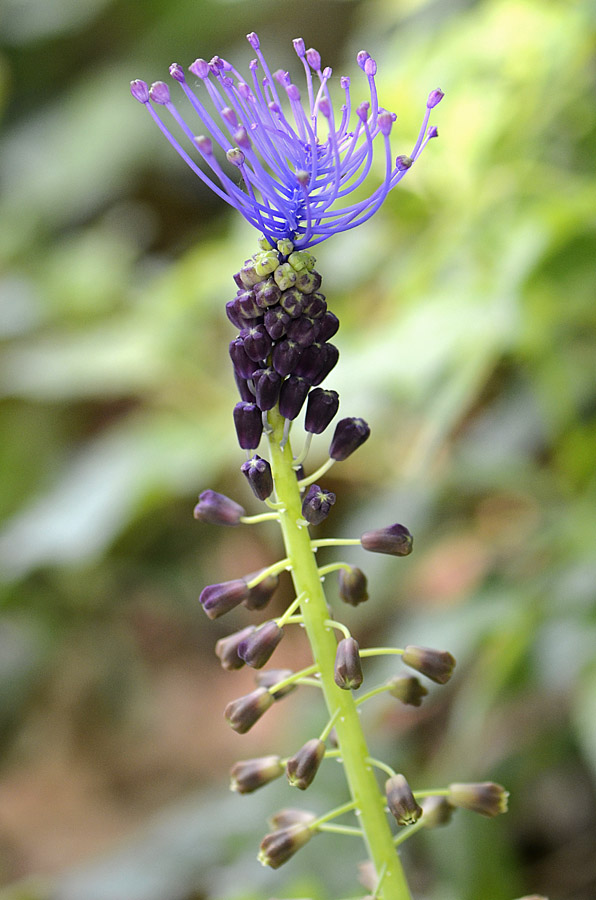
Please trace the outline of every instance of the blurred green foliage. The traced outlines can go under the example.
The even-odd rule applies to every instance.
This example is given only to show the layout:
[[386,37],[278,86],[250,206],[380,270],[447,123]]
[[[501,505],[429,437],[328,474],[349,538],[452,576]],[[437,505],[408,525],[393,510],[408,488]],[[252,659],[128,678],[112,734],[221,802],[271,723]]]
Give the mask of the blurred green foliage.
[[[461,815],[450,828],[416,838],[404,852],[415,896],[429,900],[505,900],[538,890],[558,900],[590,900],[596,892],[596,476],[596,332],[595,9],[589,0],[482,0],[454,3],[419,0],[311,0],[298,4],[268,0],[179,0],[171,4],[120,0],[10,0],[4,4],[0,89],[3,118],[0,154],[1,509],[0,719],[3,777],[0,787],[0,873],[8,896],[83,900],[189,900],[199,897],[325,896],[322,884],[347,894],[356,892],[351,839],[321,837],[279,873],[262,872],[253,858],[269,812],[294,800],[282,784],[251,798],[223,797],[226,766],[236,757],[291,750],[320,727],[320,711],[305,697],[241,743],[223,730],[220,708],[248,682],[219,672],[211,652],[215,639],[246,622],[239,612],[228,624],[206,623],[194,601],[202,584],[256,569],[278,553],[276,532],[263,525],[248,535],[206,529],[189,519],[195,494],[209,485],[250,504],[230,423],[235,392],[225,349],[231,333],[222,307],[233,291],[231,273],[255,248],[255,235],[201,187],[129,95],[128,80],[163,78],[169,63],[217,54],[247,62],[246,32],[257,29],[273,67],[294,65],[290,39],[301,33],[337,72],[355,74],[355,52],[366,46],[378,61],[381,103],[397,112],[395,152],[408,151],[429,90],[440,85],[447,93],[434,118],[441,134],[371,223],[322,246],[316,253],[330,307],[341,317],[341,361],[328,384],[340,391],[343,412],[368,418],[374,435],[354,459],[333,469],[327,485],[339,495],[328,529],[345,534],[399,519],[416,534],[416,553],[406,562],[366,559],[372,601],[347,617],[359,639],[436,644],[458,656],[457,678],[412,716],[379,701],[366,710],[373,747],[419,786],[439,786],[450,780],[498,779],[511,789],[511,812],[495,823]],[[332,767],[310,803],[322,810],[343,797],[340,775]],[[315,443],[311,463],[324,460],[324,438]],[[96,864],[82,862],[100,850],[107,854]],[[167,807],[147,832],[141,825]]]

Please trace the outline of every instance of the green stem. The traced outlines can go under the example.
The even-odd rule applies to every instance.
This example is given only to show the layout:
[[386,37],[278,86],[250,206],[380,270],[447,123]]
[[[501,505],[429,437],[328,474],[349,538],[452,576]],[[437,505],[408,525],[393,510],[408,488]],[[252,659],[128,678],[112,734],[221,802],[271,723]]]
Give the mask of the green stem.
[[306,594],[301,610],[314,661],[318,667],[329,716],[339,712],[335,727],[353,807],[357,812],[369,854],[377,872],[385,871],[380,898],[384,900],[410,900],[410,894],[403,870],[393,843],[393,838],[384,809],[385,800],[380,792],[376,778],[368,761],[369,753],[352,692],[339,689],[334,680],[334,667],[337,643],[334,633],[329,629],[327,604],[313,550],[317,546],[359,544],[360,540],[332,542],[311,541],[309,530],[298,525],[301,518],[301,499],[289,440],[282,448],[283,420],[275,409],[268,414],[272,431],[268,436],[272,469],[277,497],[286,510],[280,514],[280,522],[296,595]]
[[363,838],[363,833],[362,829],[351,826],[326,824],[319,826],[318,830],[322,832],[327,832],[345,835],[351,835]]
[[366,701],[371,698],[381,693],[387,692],[391,689],[392,685],[381,685],[358,697],[356,701],[356,705],[359,706]]
[[426,822],[424,820],[424,816],[412,825],[406,826],[397,834],[393,841],[395,847],[400,845],[426,826]]
[[303,488],[315,482],[330,469],[335,462],[334,459],[329,458],[322,466],[309,476],[303,479],[299,483],[299,488]]

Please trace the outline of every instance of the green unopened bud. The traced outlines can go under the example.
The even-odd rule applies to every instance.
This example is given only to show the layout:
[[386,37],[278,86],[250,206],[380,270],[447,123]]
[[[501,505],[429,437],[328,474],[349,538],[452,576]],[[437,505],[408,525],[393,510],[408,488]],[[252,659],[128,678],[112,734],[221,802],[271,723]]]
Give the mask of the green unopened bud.
[[316,814],[307,810],[292,808],[284,808],[270,817],[268,821],[270,825],[274,830],[278,830],[292,826],[297,824],[308,825],[312,824],[317,818]]
[[402,657],[404,664],[414,669],[439,684],[444,684],[448,682],[453,672],[456,662],[453,656],[447,651],[440,651],[431,648],[409,645],[404,650]]
[[262,234],[258,239],[258,244],[261,249],[265,251],[269,251],[274,249],[272,245],[267,238]]
[[262,865],[277,869],[289,859],[302,847],[309,841],[313,833],[308,825],[302,824],[296,824],[279,830],[266,835],[261,842],[260,851],[257,858]]
[[296,272],[299,272],[305,269],[312,269],[315,261],[313,256],[307,251],[295,251],[288,256],[288,263],[293,267]]
[[301,790],[305,790],[312,783],[324,757],[325,751],[325,743],[318,739],[311,739],[292,757],[288,761],[286,767],[286,772],[290,785],[296,787]]
[[234,764],[230,771],[231,780],[230,789],[241,794],[250,793],[279,777],[284,773],[284,767],[279,756],[269,756],[260,758],[239,761]]
[[287,257],[293,252],[294,246],[292,241],[288,239],[282,239],[277,242],[277,249],[279,253],[283,256]]
[[428,690],[422,684],[417,677],[406,675],[404,676],[396,676],[388,682],[390,695],[399,700],[404,704],[418,707],[421,705],[423,697],[428,694]]
[[296,279],[296,272],[289,263],[283,263],[276,268],[273,274],[274,279],[281,291],[287,290],[295,285]]
[[388,779],[385,785],[385,791],[389,810],[396,820],[397,824],[401,826],[412,825],[419,819],[423,812],[422,808],[416,801],[409,785],[407,781],[403,775],[398,774]]
[[446,798],[441,796],[432,796],[422,800],[423,816],[423,820],[425,828],[433,828],[448,824],[452,818],[453,810]]
[[499,814],[507,812],[509,793],[501,785],[490,782],[482,783],[456,783],[449,785],[448,801],[452,806],[469,810],[488,817],[494,817]]
[[279,264],[278,254],[272,250],[268,252],[262,252],[255,257],[254,267],[257,274],[264,277],[274,272]]
[[224,714],[232,729],[241,734],[246,733],[270,707],[273,703],[273,697],[266,688],[259,687],[254,691],[229,703],[226,707]]

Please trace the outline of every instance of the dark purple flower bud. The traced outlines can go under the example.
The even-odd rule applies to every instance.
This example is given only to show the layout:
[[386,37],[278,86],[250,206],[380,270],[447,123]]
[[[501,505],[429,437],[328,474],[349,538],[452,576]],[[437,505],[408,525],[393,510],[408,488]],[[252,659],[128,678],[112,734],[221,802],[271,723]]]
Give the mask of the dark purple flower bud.
[[324,742],[318,739],[311,739],[305,743],[295,755],[288,760],[286,767],[286,772],[290,785],[296,787],[301,790],[308,788],[314,779],[324,757],[326,748]]
[[228,671],[236,670],[241,668],[245,665],[244,660],[239,657],[237,652],[239,644],[255,630],[255,626],[251,625],[243,629],[228,636],[218,640],[215,647],[215,652],[220,660],[222,668]]
[[294,341],[286,339],[274,346],[272,354],[272,364],[275,369],[282,378],[292,373],[299,359],[303,349]]
[[431,796],[422,801],[424,828],[433,828],[448,824],[452,818],[453,812],[453,808],[445,797],[441,796]]
[[238,440],[239,444],[242,449],[255,450],[258,446],[262,435],[263,425],[261,411],[257,405],[249,402],[241,401],[234,407],[233,416]]
[[423,811],[415,799],[408,783],[403,775],[398,774],[388,779],[385,785],[385,791],[389,810],[395,818],[398,825],[403,826],[414,824],[420,817]]
[[256,454],[253,458],[242,464],[241,469],[256,497],[260,500],[264,500],[268,498],[273,490],[273,481],[270,463]]
[[244,342],[242,337],[238,337],[229,343],[229,354],[234,366],[235,370],[240,377],[247,379],[251,377],[256,367],[255,361],[249,357],[244,347]]
[[321,319],[327,311],[327,306],[324,295],[320,293],[313,293],[303,298],[303,314],[314,319]]
[[463,808],[478,813],[487,817],[494,817],[507,811],[509,793],[501,785],[490,782],[482,783],[455,783],[449,785],[449,794],[447,798],[450,805],[454,807]]
[[[269,670],[257,672],[256,677],[257,684],[268,689],[285,680],[294,673],[289,669],[267,669]],[[279,700],[297,688],[296,683],[290,683],[272,694],[275,701]]]
[[286,334],[287,328],[291,320],[291,316],[284,310],[279,305],[266,310],[264,317],[264,324],[267,331],[273,340],[278,340]]
[[[267,606],[279,584],[279,577],[276,575],[269,575],[249,590],[249,596],[243,603],[244,607],[250,610],[260,610]],[[245,581],[249,582],[259,573],[255,573],[245,576]]]
[[351,417],[342,419],[337,423],[334,435],[330,446],[329,453],[330,457],[338,461],[343,461],[364,443],[368,438],[370,434],[370,429],[367,423],[363,419]]
[[328,515],[331,508],[336,502],[336,495],[333,493],[324,489],[317,485],[312,484],[304,498],[302,505],[302,516],[312,525],[319,525]]
[[322,346],[325,353],[323,364],[315,378],[311,379],[311,383],[313,386],[318,385],[322,382],[337,364],[339,357],[339,351],[337,347],[330,343],[324,343]]
[[277,830],[299,824],[304,824],[308,825],[313,823],[317,817],[315,813],[303,809],[285,808],[276,813],[268,820],[271,827]]
[[407,556],[412,552],[413,546],[413,538],[407,527],[397,523],[381,529],[372,530],[364,533],[361,537],[361,543],[363,548],[368,551],[382,553],[397,556]]
[[227,613],[239,605],[248,597],[249,591],[245,581],[240,579],[207,586],[203,589],[200,595],[199,600],[205,612],[210,619],[215,619]]
[[283,636],[283,629],[278,626],[275,621],[268,621],[254,632],[247,636],[241,643],[238,648],[238,655],[244,660],[246,664],[253,668],[261,668],[270,658]]
[[258,858],[262,865],[266,865],[274,869],[278,868],[294,855],[297,851],[309,841],[313,833],[308,825],[299,823],[266,835],[261,842]]
[[409,645],[403,650],[402,660],[405,665],[412,668],[439,684],[446,684],[451,677],[456,664],[454,657],[447,651],[439,651],[431,648]]
[[341,600],[350,605],[355,607],[361,603],[366,601],[370,598],[367,592],[367,579],[362,570],[356,567],[350,567],[348,570],[340,569],[338,578],[339,586],[339,595]]
[[214,524],[234,526],[239,524],[241,517],[246,514],[244,508],[223,494],[210,490],[205,490],[199,496],[199,502],[195,507],[193,513],[195,519],[210,524]]
[[427,108],[430,109],[435,107],[442,100],[444,96],[444,92],[440,89],[436,89],[431,91],[428,97],[427,102]]
[[322,282],[322,277],[317,271],[310,271],[303,269],[297,273],[295,286],[302,294],[310,294],[318,290]]
[[388,682],[390,695],[399,700],[404,704],[420,707],[423,697],[427,695],[428,691],[424,685],[414,676],[404,675],[406,676],[395,676]]
[[256,362],[266,359],[272,348],[272,340],[262,324],[258,324],[242,331],[240,337],[243,341],[244,350],[250,359]]
[[236,299],[235,299],[226,303],[225,308],[226,314],[229,320],[236,328],[240,329],[245,327],[246,323],[242,318],[238,312]]
[[[305,478],[305,472],[304,467],[301,463],[297,468],[295,466],[295,472],[297,480],[300,481]],[[302,491],[304,489],[301,489],[301,493]]]
[[273,703],[273,697],[266,688],[259,687],[252,692],[229,703],[224,712],[224,716],[234,731],[241,734],[246,733],[270,707]]
[[327,348],[329,345],[316,342],[304,349],[294,369],[294,374],[304,377],[312,385],[323,370],[327,359]]
[[242,280],[240,272],[238,272],[233,275],[233,279],[236,285],[241,291],[245,289],[245,286],[243,281]]
[[247,379],[239,376],[235,368],[234,369],[234,377],[241,399],[246,402],[254,402],[255,398],[254,392],[251,388]]
[[318,387],[309,392],[305,420],[305,431],[315,434],[320,434],[327,428],[333,418],[336,414],[339,407],[339,395],[334,390],[328,390]]
[[237,314],[244,319],[250,319],[257,318],[262,314],[262,310],[259,306],[256,301],[255,293],[251,290],[244,290],[239,291],[235,299]]
[[277,304],[281,296],[281,292],[278,286],[272,278],[268,279],[254,286],[254,294],[257,304],[262,311]]
[[279,756],[270,756],[254,759],[239,761],[234,764],[230,771],[231,780],[230,789],[241,794],[250,793],[281,776],[284,771],[284,767]]
[[306,380],[295,375],[292,375],[282,382],[279,400],[279,412],[284,418],[292,420],[297,417],[306,399],[310,386]]
[[252,377],[255,389],[256,402],[259,408],[263,411],[267,411],[273,408],[276,404],[279,396],[282,380],[279,374],[272,367],[268,367],[264,369],[259,369],[254,372]]
[[302,314],[304,296],[300,291],[295,288],[291,288],[282,292],[279,302],[281,308],[285,310],[292,318],[296,318]]
[[353,637],[342,639],[338,644],[336,654],[334,673],[334,680],[338,687],[345,690],[357,690],[361,685],[363,681],[363,676],[359,651],[359,644]]
[[297,342],[301,347],[305,348],[315,342],[318,336],[319,327],[317,321],[303,315],[291,321],[287,329],[287,334],[289,338]]
[[319,341],[324,342],[329,341],[337,332],[339,328],[339,320],[335,314],[329,311],[327,311],[319,321]]

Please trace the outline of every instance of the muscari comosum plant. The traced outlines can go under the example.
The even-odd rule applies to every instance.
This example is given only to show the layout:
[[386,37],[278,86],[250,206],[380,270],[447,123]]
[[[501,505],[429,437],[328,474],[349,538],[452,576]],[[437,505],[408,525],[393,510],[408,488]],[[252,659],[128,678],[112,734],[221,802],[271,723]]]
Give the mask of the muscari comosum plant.
[[[240,761],[231,769],[232,789],[247,794],[286,773],[291,787],[307,790],[326,759],[338,758],[343,766],[347,784],[347,801],[322,816],[289,807],[272,817],[272,830],[262,840],[258,860],[276,869],[314,837],[328,831],[363,838],[369,856],[363,880],[370,893],[384,900],[407,900],[410,895],[397,847],[421,829],[445,824],[457,807],[493,816],[506,810],[507,792],[495,783],[455,783],[440,789],[415,790],[402,774],[370,755],[357,708],[374,696],[385,691],[405,704],[419,706],[427,690],[414,672],[441,685],[450,679],[456,662],[448,651],[417,646],[361,648],[346,626],[331,617],[323,586],[324,577],[337,571],[340,600],[355,607],[368,599],[367,580],[361,569],[341,561],[319,566],[317,549],[359,544],[365,551],[406,557],[412,550],[412,535],[401,523],[373,529],[354,539],[316,539],[310,532],[328,516],[337,497],[319,484],[332,464],[347,459],[370,435],[363,418],[342,418],[337,422],[325,464],[307,476],[303,470],[312,436],[325,432],[339,410],[338,393],[320,386],[338,362],[338,348],[331,342],[340,322],[328,308],[310,248],[339,233],[357,227],[372,216],[438,132],[428,121],[443,92],[430,91],[419,134],[409,155],[392,156],[390,137],[396,116],[379,105],[375,80],[376,62],[365,50],[356,59],[368,89],[368,99],[353,107],[349,77],[339,80],[345,101],[339,110],[334,109],[330,90],[331,68],[322,68],[319,53],[297,38],[293,46],[305,72],[305,98],[286,71],[270,72],[255,33],[247,35],[255,54],[247,81],[223,58],[197,59],[190,67],[193,87],[179,64],[171,65],[170,74],[189,102],[195,120],[191,126],[177,109],[164,82],[132,81],[132,95],[143,104],[174,148],[200,179],[260,232],[258,251],[233,274],[237,295],[226,304],[227,317],[238,332],[228,347],[240,398],[233,411],[237,439],[247,458],[240,468],[257,498],[269,509],[251,517],[232,499],[208,489],[201,494],[194,513],[200,522],[239,527],[270,520],[279,523],[285,549],[283,558],[259,572],[203,588],[199,603],[212,620],[241,605],[252,611],[267,606],[284,571],[290,572],[296,596],[282,615],[256,627],[251,625],[218,641],[215,649],[224,669],[233,671],[247,664],[256,670],[256,690],[228,704],[224,715],[235,732],[246,733],[273,704],[302,684],[319,687],[327,708],[327,720],[320,733],[286,759],[276,755]],[[288,628],[303,626],[312,650],[313,663],[301,671],[263,669]],[[387,681],[360,694],[365,659],[388,654],[399,656],[407,668]],[[365,197],[360,189],[370,174],[374,150],[379,144],[385,167],[384,179]],[[291,428],[304,407],[305,440],[298,453],[293,450]],[[263,442],[268,445],[268,460],[256,453]]]

